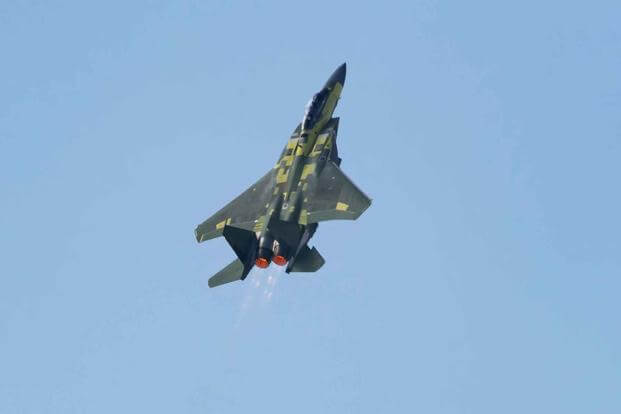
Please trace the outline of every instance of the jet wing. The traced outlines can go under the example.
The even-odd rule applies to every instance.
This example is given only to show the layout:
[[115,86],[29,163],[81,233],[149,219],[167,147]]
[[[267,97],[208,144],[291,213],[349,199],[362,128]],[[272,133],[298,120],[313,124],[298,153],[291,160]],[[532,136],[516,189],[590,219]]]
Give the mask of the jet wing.
[[254,228],[255,222],[263,213],[266,209],[265,205],[269,200],[272,193],[275,182],[274,170],[271,170],[240,195],[194,229],[198,243],[221,236],[225,226],[228,225],[249,230]]
[[305,225],[322,221],[340,219],[355,220],[368,208],[371,203],[371,199],[366,196],[342,171],[333,161],[328,161],[318,177],[313,178],[309,177],[309,190],[304,196],[307,201],[304,204],[300,217],[300,223]]

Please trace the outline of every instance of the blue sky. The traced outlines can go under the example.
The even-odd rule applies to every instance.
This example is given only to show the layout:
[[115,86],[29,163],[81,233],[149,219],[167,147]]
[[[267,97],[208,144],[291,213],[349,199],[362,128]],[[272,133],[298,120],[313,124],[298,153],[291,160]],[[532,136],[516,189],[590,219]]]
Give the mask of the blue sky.
[[[18,2],[0,5],[0,225],[0,412],[153,412],[228,413],[254,412],[615,413],[621,412],[620,197],[621,157],[621,7],[616,1],[581,5],[555,1],[502,4],[498,2],[153,2],[87,5],[82,2]],[[222,238],[196,245],[192,229],[271,168],[292,129],[302,118],[304,104],[342,61],[348,64],[346,85],[336,113],[340,116],[339,145],[344,171],[375,200],[358,222],[324,222],[313,241],[328,263],[315,275],[290,276],[276,270],[254,271],[245,282],[209,290],[206,280],[235,256]]]

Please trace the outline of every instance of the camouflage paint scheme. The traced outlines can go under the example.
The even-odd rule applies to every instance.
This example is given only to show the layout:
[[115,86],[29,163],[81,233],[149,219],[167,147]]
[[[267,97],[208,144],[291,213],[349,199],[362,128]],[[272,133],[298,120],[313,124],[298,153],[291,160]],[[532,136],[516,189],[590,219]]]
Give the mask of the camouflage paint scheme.
[[198,243],[224,235],[238,257],[209,280],[209,287],[244,279],[255,264],[265,267],[273,259],[281,264],[287,263],[286,272],[315,272],[326,262],[315,248],[309,248],[307,243],[315,232],[320,221],[342,219],[355,220],[370,206],[371,200],[341,171],[336,140],[340,120],[332,116],[344,85],[346,65],[342,64],[332,75],[321,90],[313,96],[307,107],[303,120],[293,132],[274,167],[248,189],[197,227],[195,233]]

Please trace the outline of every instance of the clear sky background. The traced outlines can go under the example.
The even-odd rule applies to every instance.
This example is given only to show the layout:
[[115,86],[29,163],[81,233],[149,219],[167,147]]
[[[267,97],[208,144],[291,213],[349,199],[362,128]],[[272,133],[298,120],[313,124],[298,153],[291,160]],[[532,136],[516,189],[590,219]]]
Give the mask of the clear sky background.
[[[0,413],[148,413],[349,412],[495,413],[621,413],[621,192],[621,5],[617,2],[369,2],[121,2],[98,5],[72,2],[2,2],[0,13]],[[344,171],[375,201],[359,221],[322,223],[312,242],[326,258],[326,265],[314,275],[290,276],[278,270],[253,271],[247,281],[209,290],[206,280],[235,257],[223,238],[197,245],[193,228],[265,173],[276,160],[289,134],[301,119],[305,102],[344,60],[348,65],[346,84],[336,115],[340,116],[339,145]]]

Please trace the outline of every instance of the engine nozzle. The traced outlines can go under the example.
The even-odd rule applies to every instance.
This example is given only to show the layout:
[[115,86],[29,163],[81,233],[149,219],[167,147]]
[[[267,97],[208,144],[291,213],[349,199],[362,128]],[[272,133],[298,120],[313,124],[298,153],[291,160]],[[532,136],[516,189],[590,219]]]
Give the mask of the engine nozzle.
[[281,266],[282,266],[286,265],[288,261],[287,260],[284,256],[278,255],[273,257],[273,261],[276,265]]
[[255,265],[260,268],[264,269],[268,267],[270,263],[271,262],[267,259],[263,257],[260,257],[255,260]]
[[274,256],[273,256],[272,260],[275,264],[279,266],[283,266],[287,264],[288,260],[288,255],[287,250],[284,244],[277,241],[274,244],[273,252]]
[[273,239],[270,234],[266,234],[259,240],[259,244],[258,248],[257,257],[255,261],[256,266],[263,269],[268,267],[272,258],[273,254]]

